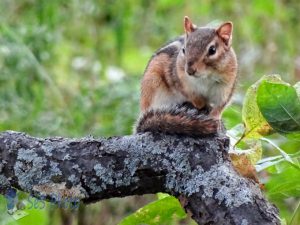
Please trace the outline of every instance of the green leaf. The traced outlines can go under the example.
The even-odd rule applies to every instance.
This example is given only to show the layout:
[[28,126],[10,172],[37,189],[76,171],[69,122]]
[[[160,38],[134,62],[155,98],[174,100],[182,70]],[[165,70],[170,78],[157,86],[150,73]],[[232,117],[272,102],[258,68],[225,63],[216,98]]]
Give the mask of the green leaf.
[[[25,199],[24,203],[26,207],[26,209],[20,211],[23,211],[20,218],[17,217],[14,219],[18,220],[18,224],[21,225],[25,225],[29,224],[34,225],[39,225],[48,224],[48,220],[46,206],[46,202],[41,200],[36,199],[37,202],[39,202],[39,204],[35,206],[39,206],[37,207],[28,208],[30,204]],[[24,216],[22,215],[23,213],[24,215]]]
[[285,135],[288,139],[296,141],[299,141],[300,139],[300,132],[292,132],[294,133],[290,133]]
[[277,82],[282,82],[279,75],[269,75],[268,76],[264,76],[258,81],[256,83],[249,87],[246,93],[243,105],[242,114],[242,118],[246,128],[245,132],[242,138],[246,137],[249,138],[258,138],[262,136],[270,134],[272,131],[272,129],[261,113],[256,101],[257,95],[257,90],[261,83],[266,80]]
[[0,199],[0,209],[2,213],[1,212],[0,219],[0,225],[17,225],[15,224],[21,225],[25,225],[29,224],[34,225],[45,225],[49,223],[48,217],[48,213],[45,207],[46,206],[46,202],[36,199],[35,205],[33,205],[33,202],[29,203],[28,200],[29,199],[28,195],[21,192],[18,192],[18,194],[15,200],[16,200],[16,207],[12,210],[11,214],[8,214],[7,211],[6,205],[7,203],[3,196]]
[[158,198],[158,199],[162,199],[170,196],[170,195],[166,193],[160,193],[162,192],[156,194]]
[[171,196],[167,197],[165,197],[156,201],[153,202],[141,208],[134,213],[123,219],[119,224],[120,225],[138,225],[142,224],[153,225],[157,225],[169,223],[172,224],[172,220],[174,215],[175,215],[180,218],[185,218],[186,214],[181,206],[179,202],[175,197]]
[[241,111],[241,107],[236,105],[231,105],[230,107],[226,108],[222,115],[223,121],[224,119],[225,126],[227,129],[231,129],[232,128],[238,124],[241,123],[242,119]]
[[273,174],[268,181],[265,186],[267,192],[266,192],[269,197],[274,200],[277,199],[282,199],[290,197],[300,197],[300,184],[299,179],[300,175],[300,171],[293,167],[289,166],[287,166],[281,173],[277,174]]
[[264,117],[273,128],[277,131],[283,133],[300,132],[300,101],[298,97],[295,89],[291,86],[287,84],[282,84],[270,82],[264,80],[258,88],[257,95],[257,103],[260,110]]

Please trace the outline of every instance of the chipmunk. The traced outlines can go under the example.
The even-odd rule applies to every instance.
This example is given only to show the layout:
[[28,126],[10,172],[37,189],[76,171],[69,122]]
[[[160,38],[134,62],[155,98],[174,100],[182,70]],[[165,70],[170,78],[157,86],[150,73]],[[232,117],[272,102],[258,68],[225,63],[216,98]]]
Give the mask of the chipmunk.
[[[136,127],[136,132],[143,132],[147,131],[156,132],[162,132],[172,134],[182,134],[195,136],[212,134],[218,131],[220,124],[222,112],[230,100],[232,96],[236,81],[237,75],[237,61],[235,53],[232,47],[232,36],[233,26],[232,22],[226,22],[221,24],[218,28],[202,27],[198,27],[186,16],[184,19],[184,26],[185,34],[175,39],[159,49],[151,58],[145,70],[141,85],[141,96],[140,103],[141,115]],[[198,113],[204,109],[208,109],[209,113],[208,115]],[[192,107],[185,106],[185,104],[192,105]]]

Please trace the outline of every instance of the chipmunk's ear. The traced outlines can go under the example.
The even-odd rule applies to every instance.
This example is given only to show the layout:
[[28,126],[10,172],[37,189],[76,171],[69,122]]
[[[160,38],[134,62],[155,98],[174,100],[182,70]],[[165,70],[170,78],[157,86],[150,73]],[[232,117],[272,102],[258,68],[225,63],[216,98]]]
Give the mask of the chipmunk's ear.
[[195,30],[197,26],[193,24],[189,17],[187,16],[185,16],[184,19],[184,27],[186,34],[188,34],[194,31],[195,31]]
[[226,46],[230,47],[231,46],[232,38],[233,25],[232,22],[226,22],[222,24],[216,29],[217,33],[222,40],[223,40],[226,45]]

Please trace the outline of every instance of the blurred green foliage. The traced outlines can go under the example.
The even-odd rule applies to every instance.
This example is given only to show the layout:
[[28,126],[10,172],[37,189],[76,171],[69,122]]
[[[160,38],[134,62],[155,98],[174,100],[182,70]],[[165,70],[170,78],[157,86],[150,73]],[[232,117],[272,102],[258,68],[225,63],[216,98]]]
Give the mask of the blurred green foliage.
[[[189,15],[196,24],[203,25],[215,20],[231,20],[234,24],[234,37],[233,42],[239,61],[239,86],[234,98],[233,105],[224,114],[226,124],[230,128],[242,121],[240,112],[244,94],[247,88],[264,74],[280,73],[284,80],[293,83],[300,79],[300,47],[299,43],[300,31],[300,3],[296,0],[262,0],[244,1],[206,0],[201,1],[163,0],[154,1],[138,0],[115,1],[111,0],[0,0],[0,130],[14,130],[27,132],[36,136],[45,136],[56,135],[77,137],[87,135],[104,136],[130,134],[135,120],[138,115],[139,81],[148,60],[156,49],[167,41],[183,32],[182,24],[184,15]],[[85,220],[86,224],[114,224],[152,198],[147,196],[136,201],[134,197],[126,200],[115,199],[87,207]],[[282,215],[289,221],[297,204],[297,197],[273,198],[283,178],[289,179],[289,170],[284,170],[282,166],[274,169],[267,174],[262,174],[263,179],[270,180],[270,186],[275,187],[270,194],[271,199],[280,207]],[[57,224],[60,220],[55,218],[61,215],[58,211],[49,210],[40,218],[32,213],[27,217],[35,218],[36,224]],[[288,142],[275,135],[278,145],[291,154],[298,152],[300,145],[297,140]],[[265,146],[264,155],[269,156],[276,155],[270,146]],[[73,221],[78,221],[72,213]],[[300,221],[299,215],[294,222]],[[297,181],[292,176],[291,182]],[[281,174],[277,171],[288,171]]]
[[186,214],[184,210],[178,200],[173,196],[168,195],[163,193],[163,197],[157,196],[160,198],[153,202],[152,202],[140,209],[136,212],[123,219],[118,225],[141,225],[139,224],[155,225],[159,224],[170,225],[174,224],[174,217],[185,218]]

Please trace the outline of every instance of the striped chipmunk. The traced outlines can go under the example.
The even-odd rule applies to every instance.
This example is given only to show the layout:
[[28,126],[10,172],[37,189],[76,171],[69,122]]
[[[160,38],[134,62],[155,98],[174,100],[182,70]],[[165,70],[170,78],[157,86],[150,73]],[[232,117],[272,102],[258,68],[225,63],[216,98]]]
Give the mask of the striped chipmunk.
[[184,19],[184,26],[185,34],[168,43],[156,51],[148,63],[141,84],[141,95],[140,104],[141,114],[136,126],[136,132],[160,132],[172,134],[181,134],[193,136],[201,136],[217,133],[220,128],[222,112],[231,99],[235,85],[237,76],[237,60],[232,45],[232,38],[233,26],[232,22],[227,22],[223,23],[216,28],[208,27],[198,27],[186,16]]

